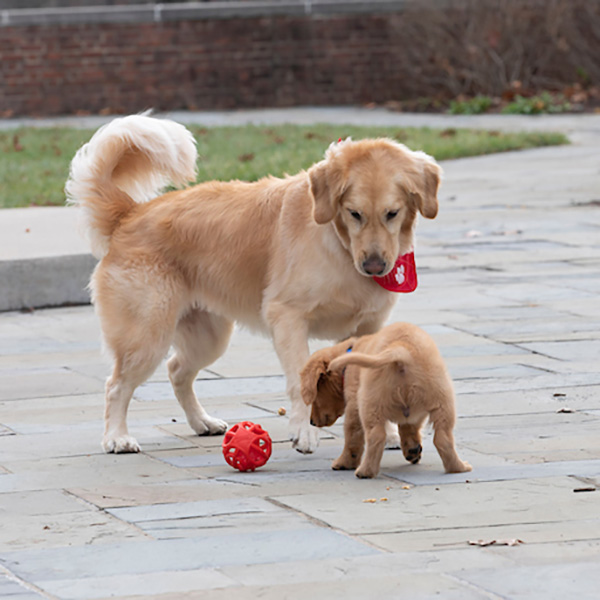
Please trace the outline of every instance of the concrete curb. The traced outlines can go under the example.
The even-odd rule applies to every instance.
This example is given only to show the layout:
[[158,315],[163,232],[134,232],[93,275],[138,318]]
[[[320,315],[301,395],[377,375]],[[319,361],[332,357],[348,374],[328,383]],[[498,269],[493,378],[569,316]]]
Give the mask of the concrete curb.
[[6,311],[60,306],[72,304],[89,304],[90,297],[87,287],[90,277],[97,261],[91,254],[33,258],[18,260],[0,261],[0,280],[3,284],[0,288],[0,311]]

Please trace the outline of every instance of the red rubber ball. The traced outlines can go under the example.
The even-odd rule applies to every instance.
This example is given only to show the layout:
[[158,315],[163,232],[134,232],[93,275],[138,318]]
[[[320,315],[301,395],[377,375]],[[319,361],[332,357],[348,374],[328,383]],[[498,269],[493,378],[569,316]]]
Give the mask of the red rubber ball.
[[229,465],[243,472],[248,471],[253,471],[257,468],[262,466],[267,462],[271,455],[272,447],[272,442],[268,433],[259,425],[247,421],[238,423],[230,428],[225,435],[222,446],[224,458]]

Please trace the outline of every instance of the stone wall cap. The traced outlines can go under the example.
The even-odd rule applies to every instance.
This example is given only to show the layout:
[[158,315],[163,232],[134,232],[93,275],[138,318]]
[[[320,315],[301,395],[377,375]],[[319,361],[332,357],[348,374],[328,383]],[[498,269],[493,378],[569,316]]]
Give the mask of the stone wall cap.
[[399,12],[409,4],[415,4],[416,0],[333,0],[263,0],[254,1],[185,2],[172,4],[150,4],[119,6],[93,6],[32,9],[9,9],[0,11],[0,26],[7,27],[39,25],[60,25],[110,23],[133,23],[212,19],[249,18],[276,16],[319,16],[387,12]]

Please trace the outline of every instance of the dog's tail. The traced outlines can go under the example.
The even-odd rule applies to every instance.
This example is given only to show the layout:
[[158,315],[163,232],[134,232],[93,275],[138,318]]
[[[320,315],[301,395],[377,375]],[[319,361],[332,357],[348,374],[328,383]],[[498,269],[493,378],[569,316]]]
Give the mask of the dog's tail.
[[185,127],[172,121],[153,118],[146,113],[116,119],[100,128],[94,135],[76,154],[71,163],[69,178],[65,187],[68,202],[81,207],[85,233],[90,241],[93,254],[99,258],[106,254],[111,236],[121,220],[132,210],[136,203],[146,201],[158,195],[167,184],[182,185],[195,179],[197,154],[194,137]]
[[366,368],[380,368],[393,363],[397,364],[402,371],[412,360],[409,351],[404,347],[398,346],[387,349],[376,355],[371,355],[353,351],[349,352],[337,357],[331,361],[328,367],[330,371],[338,371],[349,365],[354,365]]

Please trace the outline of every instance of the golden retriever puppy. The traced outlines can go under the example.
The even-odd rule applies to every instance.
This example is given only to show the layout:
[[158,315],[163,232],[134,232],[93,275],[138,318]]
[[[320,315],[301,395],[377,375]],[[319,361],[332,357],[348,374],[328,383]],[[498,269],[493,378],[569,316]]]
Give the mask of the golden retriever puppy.
[[421,329],[408,323],[395,323],[374,334],[346,340],[332,347],[315,352],[301,372],[301,392],[304,400],[311,408],[311,423],[319,427],[330,426],[345,412],[344,432],[345,444],[341,455],[332,465],[333,469],[356,469],[357,478],[372,478],[378,474],[386,438],[385,426],[388,420],[398,424],[402,450],[406,459],[414,464],[421,460],[421,429],[426,419],[430,419],[434,432],[433,442],[442,460],[446,473],[471,471],[471,466],[459,458],[454,447],[455,403],[452,383],[440,353],[431,337]]
[[148,378],[171,347],[175,350],[168,362],[169,380],[193,430],[199,434],[223,434],[228,424],[207,414],[197,399],[192,386],[198,372],[216,360],[226,350],[235,322],[271,336],[286,377],[291,404],[290,437],[299,452],[312,452],[318,443],[318,429],[309,426],[309,410],[300,397],[299,372],[309,356],[308,340],[311,336],[333,339],[378,331],[395,302],[395,294],[382,288],[374,278],[390,273],[397,257],[412,249],[417,212],[434,219],[438,210],[437,191],[442,171],[432,158],[386,139],[332,143],[323,160],[301,173],[279,179],[269,176],[255,182],[209,182],[160,195],[166,183],[181,185],[195,178],[196,150],[193,135],[180,124],[143,115],[118,118],[101,128],[75,155],[66,186],[67,198],[81,209],[92,250],[100,260],[90,285],[105,344],[114,357],[114,369],[106,384],[104,448],[107,452],[137,452],[141,448],[127,430],[126,414],[134,389]]

